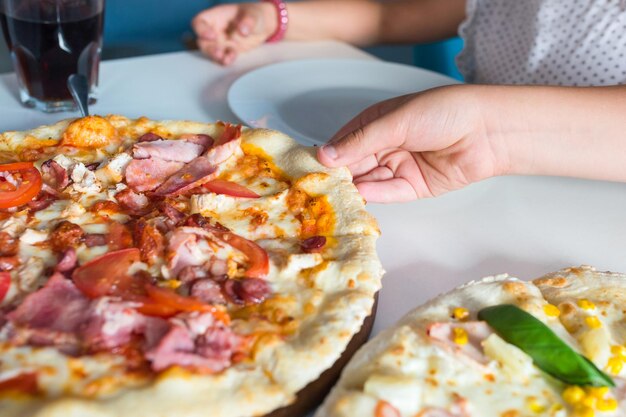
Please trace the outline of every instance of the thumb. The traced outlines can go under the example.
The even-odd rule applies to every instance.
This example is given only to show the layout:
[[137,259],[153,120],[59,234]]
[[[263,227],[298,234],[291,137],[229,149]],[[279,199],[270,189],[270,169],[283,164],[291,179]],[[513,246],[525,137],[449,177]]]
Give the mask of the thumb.
[[402,96],[381,102],[369,107],[350,121],[335,134],[326,145],[322,146],[318,151],[318,158],[321,163],[329,167],[346,166],[360,161],[367,157],[387,148],[400,146],[404,140],[404,135],[399,133],[401,129],[400,116],[395,110],[408,100],[408,96]]

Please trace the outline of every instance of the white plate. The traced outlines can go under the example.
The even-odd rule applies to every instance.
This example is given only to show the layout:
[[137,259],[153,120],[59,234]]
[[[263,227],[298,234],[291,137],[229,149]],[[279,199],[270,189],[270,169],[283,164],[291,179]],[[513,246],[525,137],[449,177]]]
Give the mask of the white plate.
[[444,85],[454,84],[458,81],[437,73],[411,66],[375,60],[355,59],[322,59],[291,61],[262,67],[243,76],[233,83],[228,93],[228,102],[232,112],[245,123],[254,127],[266,127],[284,132],[305,145],[324,144],[339,128],[364,109],[377,102],[393,97]]

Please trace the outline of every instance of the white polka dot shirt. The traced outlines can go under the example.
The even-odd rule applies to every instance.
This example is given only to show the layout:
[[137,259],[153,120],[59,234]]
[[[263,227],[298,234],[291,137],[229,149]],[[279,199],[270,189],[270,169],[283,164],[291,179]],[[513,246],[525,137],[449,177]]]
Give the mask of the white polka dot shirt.
[[486,84],[530,84],[584,86],[594,86],[626,84],[626,0],[467,0],[467,17],[460,27],[459,32],[466,45],[457,58],[457,65],[467,82]]

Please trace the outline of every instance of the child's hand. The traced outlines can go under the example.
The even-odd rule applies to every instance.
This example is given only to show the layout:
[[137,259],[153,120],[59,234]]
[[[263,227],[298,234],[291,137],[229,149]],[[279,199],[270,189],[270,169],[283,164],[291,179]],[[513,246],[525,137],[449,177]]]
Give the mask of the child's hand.
[[242,3],[221,5],[205,10],[197,15],[192,22],[192,26],[198,38],[198,46],[203,53],[213,60],[223,65],[230,65],[240,53],[258,46],[265,42],[276,30],[278,24],[276,7],[269,3]]
[[495,143],[486,130],[477,96],[469,86],[451,86],[400,97],[381,102],[367,109],[342,128],[331,140],[329,144],[319,149],[317,158],[328,167],[348,166],[354,177],[354,182],[364,198],[371,202],[398,202],[439,195],[491,176],[503,173],[506,159],[504,150]]

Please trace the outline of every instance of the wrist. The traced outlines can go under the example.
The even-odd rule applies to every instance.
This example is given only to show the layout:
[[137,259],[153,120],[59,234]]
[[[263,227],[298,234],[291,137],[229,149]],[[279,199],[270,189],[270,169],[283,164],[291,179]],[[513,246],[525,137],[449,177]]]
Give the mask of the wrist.
[[285,36],[289,19],[286,2],[280,0],[261,0],[261,4],[264,6],[264,20],[266,24],[267,32],[266,42],[271,43],[281,41]]

